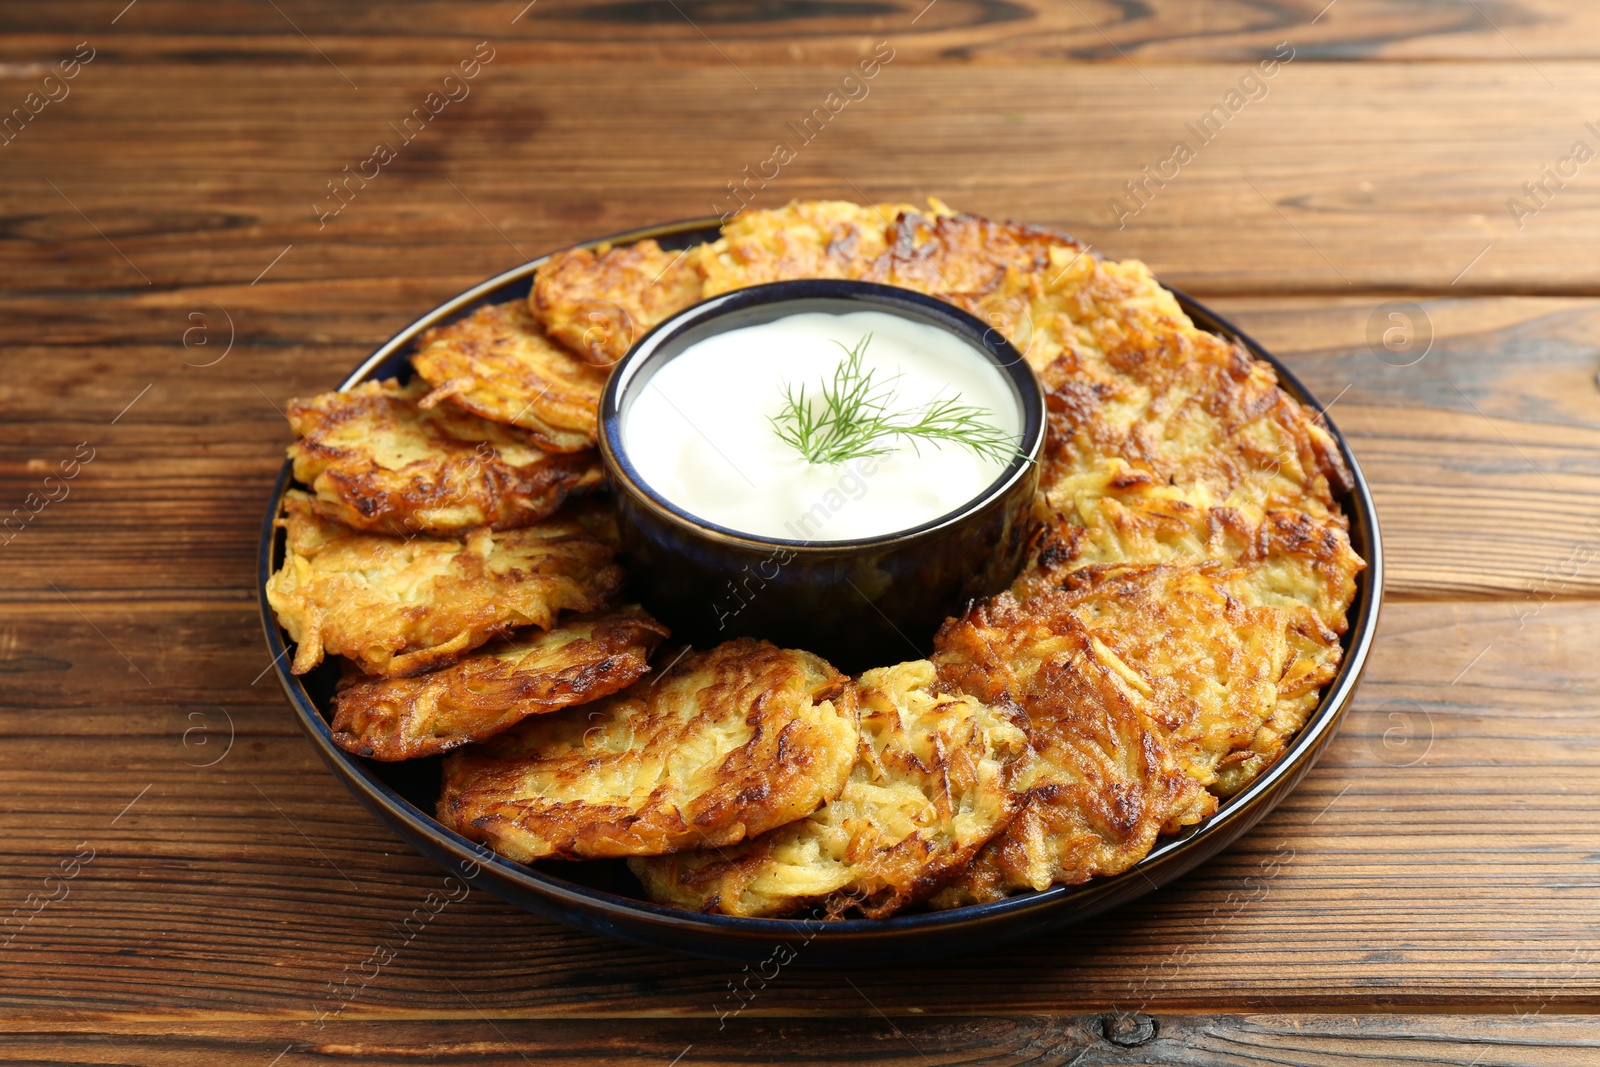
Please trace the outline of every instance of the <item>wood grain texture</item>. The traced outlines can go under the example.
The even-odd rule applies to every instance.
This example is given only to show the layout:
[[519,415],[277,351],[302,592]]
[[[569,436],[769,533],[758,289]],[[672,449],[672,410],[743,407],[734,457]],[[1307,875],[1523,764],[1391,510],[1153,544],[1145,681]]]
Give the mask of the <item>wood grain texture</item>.
[[[472,48],[441,41],[428,64],[351,68],[355,91],[331,65],[273,67],[269,78],[247,64],[120,66],[110,54],[81,69],[70,96],[46,109],[3,149],[9,179],[0,197],[10,236],[0,244],[0,272],[11,302],[104,290],[140,295],[153,310],[184,286],[223,304],[267,270],[260,284],[281,290],[381,278],[414,293],[444,294],[547,249],[618,229],[736,208],[728,184],[756,174],[745,201],[774,207],[795,196],[917,200],[936,194],[963,209],[1066,228],[1111,257],[1143,257],[1171,283],[1203,295],[1302,292],[1600,293],[1600,253],[1589,236],[1600,222],[1600,175],[1584,169],[1545,196],[1539,214],[1514,217],[1506,205],[1582,139],[1600,149],[1584,102],[1600,96],[1600,67],[1573,65],[1556,92],[1527,63],[1288,64],[1205,145],[1187,128],[1233,92],[1247,68],[1228,64],[1176,64],[1162,71],[1159,89],[1127,65],[978,66],[953,79],[942,69],[891,62],[807,142],[793,130],[837,90],[849,67],[763,68],[758,92],[734,68],[631,64],[624,80],[594,65],[520,63],[510,48],[481,70],[465,100],[447,106],[406,145],[396,129]],[[1137,205],[1124,186],[1160,166],[1182,139],[1197,155],[1163,185],[1150,184],[1141,211],[1120,221],[1112,201]],[[357,173],[381,139],[398,155],[363,187]],[[781,140],[796,154],[763,189],[758,173]],[[163,114],[161,152],[143,148]],[[4,85],[18,99],[33,86],[15,77]],[[95,177],[116,158],[116,184]],[[342,202],[328,187],[349,180]]]
[[415,1064],[419,1047],[430,1050],[430,1063],[514,1066],[534,1062],[556,1066],[599,1062],[655,1067],[666,1064],[725,1065],[833,1062],[901,1067],[942,1064],[993,1067],[1076,1064],[1080,1067],[1250,1067],[1265,1060],[1288,1067],[1367,1067],[1372,1064],[1463,1065],[1477,1061],[1503,1067],[1578,1067],[1592,1063],[1600,1032],[1592,1017],[1540,1015],[1497,1019],[1444,1015],[1394,1016],[1365,1019],[1328,1015],[1112,1015],[941,1017],[906,1015],[845,1021],[734,1019],[722,1030],[683,1020],[531,1020],[489,1016],[463,1008],[438,1021],[339,1022],[321,1027],[270,1022],[187,1024],[180,1035],[137,1023],[18,1026],[0,1044],[0,1052],[17,1061],[113,1064],[133,1061],[157,1067],[186,1067],[226,1062],[297,1064],[340,1062],[372,1067]]
[[37,11],[17,4],[8,18],[0,11],[0,29],[13,50],[34,40],[53,41],[97,31],[114,36],[120,54],[131,59],[178,56],[212,64],[236,60],[321,63],[307,39],[336,60],[412,60],[436,40],[474,41],[489,33],[518,43],[529,59],[569,61],[575,52],[590,60],[653,59],[692,64],[719,63],[718,50],[736,62],[770,64],[849,61],[892,32],[915,62],[1004,63],[1022,59],[1158,63],[1175,59],[1225,61],[1259,58],[1288,36],[1303,41],[1309,57],[1326,60],[1509,59],[1555,60],[1592,59],[1600,47],[1600,18],[1589,6],[1550,0],[1335,0],[1142,0],[935,0],[788,0],[760,3],[677,0],[676,6],[635,0],[476,0],[455,4],[437,0],[409,0],[379,9],[288,0],[270,6],[238,3],[203,5],[149,0],[109,29],[121,5],[105,0],[74,0]]
[[[1581,139],[1600,149],[1600,11],[1555,0],[903,0],[645,4],[624,0],[412,0],[379,6],[75,0],[46,6],[0,3],[0,119],[84,40],[97,51],[59,98],[0,143],[0,784],[0,1061],[98,1063],[880,1063],[1245,1065],[1587,1065],[1600,1056],[1600,686],[1592,654],[1600,638],[1600,162],[1553,182],[1546,174]],[[1179,882],[1091,925],[965,958],[875,972],[790,969],[729,1019],[738,966],[651,954],[543,922],[475,891],[420,924],[414,915],[444,875],[387,834],[315,760],[271,676],[255,613],[255,536],[286,443],[285,400],[324,389],[414,316],[483,278],[576,239],[736,206],[728,184],[759,168],[783,139],[797,158],[750,192],[759,207],[817,195],[884,201],[939,196],[964,209],[1070,229],[1109,257],[1139,256],[1267,344],[1331,407],[1374,485],[1388,549],[1389,596],[1366,682],[1342,730],[1300,789],[1240,844]],[[495,49],[469,91],[408,137],[395,129],[481,41]],[[1204,142],[1189,129],[1283,41],[1294,57]],[[882,40],[895,56],[808,140],[790,126],[811,115]],[[1197,151],[1175,176],[1128,193],[1181,139]],[[376,177],[329,194],[383,140],[399,150]],[[62,499],[28,503],[85,450]]]

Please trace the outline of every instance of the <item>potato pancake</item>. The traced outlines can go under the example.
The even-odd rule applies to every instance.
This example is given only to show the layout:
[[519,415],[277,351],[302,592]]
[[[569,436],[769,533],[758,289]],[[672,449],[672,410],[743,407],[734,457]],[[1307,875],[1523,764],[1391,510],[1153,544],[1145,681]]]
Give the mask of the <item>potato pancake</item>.
[[1050,430],[1040,487],[1041,518],[1053,510],[1069,510],[1077,495],[1101,493],[1109,480],[1120,493],[1176,487],[1194,505],[1295,509],[1319,518],[1339,515],[1332,493],[1352,484],[1334,440],[1312,414],[1282,391],[1270,363],[1254,359],[1242,346],[1197,328],[1140,262],[1108,263],[1085,255],[1066,265],[1057,277],[1044,282],[1031,310],[1031,357],[1046,391]]
[[288,419],[301,439],[287,449],[297,480],[313,488],[317,513],[362,531],[407,535],[412,533],[457,534],[482,525],[501,530],[530,524],[551,515],[571,493],[593,489],[605,479],[597,453],[554,454],[537,447],[528,433],[512,426],[491,422],[448,404],[424,410],[417,403],[428,391],[427,383],[418,378],[405,386],[393,380],[365,382],[346,392],[332,392],[288,403]]
[[1219,339],[1196,328],[1170,291],[1161,286],[1145,264],[1137,260],[1111,261],[1069,244],[1048,247],[1049,262],[1035,273],[1030,314],[1046,342],[1037,346],[1032,365],[1041,370],[1061,354],[1070,354],[1076,363],[1099,379],[1113,374],[1140,380],[1146,368],[1161,365],[1156,358],[1164,341],[1185,341],[1191,344],[1226,345]]
[[268,582],[265,591],[279,621],[298,644],[292,670],[303,674],[321,662],[325,652],[353,658],[366,673],[394,677],[412,675],[453,662],[497,634],[521,626],[551,627],[558,610],[599,611],[624,582],[623,571],[611,563],[613,548],[590,533],[582,517],[569,516],[510,531],[473,530],[464,540],[425,537],[403,538],[355,531],[318,516],[310,495],[294,490],[285,495],[287,542],[284,564]]
[[[1035,746],[1045,763],[1064,768],[1099,767],[1101,751],[1062,731],[1082,730],[1078,717],[1084,708],[1128,722],[1131,714],[1150,732],[1137,740],[1162,754],[1128,770],[1113,794],[1134,784],[1140,774],[1153,776],[1158,792],[1177,797],[1177,817],[1166,816],[1158,829],[1168,833],[1209,813],[1215,802],[1169,791],[1174,771],[1217,796],[1233,795],[1269,765],[1316,704],[1320,688],[1333,678],[1340,658],[1339,632],[1323,624],[1312,604],[1328,581],[1315,554],[1271,553],[1244,566],[1189,559],[1150,565],[1093,564],[1059,574],[1055,587],[1035,577],[1018,584],[1036,593],[1024,602],[1007,593],[946,627],[936,640],[941,674],[977,695],[1024,686],[1020,703],[1028,714]],[[1112,873],[1128,854],[1108,850],[1106,834],[1085,838],[1081,807],[1099,793],[1079,791],[1038,796],[1002,839],[989,847],[945,901],[960,904],[996,898],[1024,886],[1038,889],[1047,869],[1055,881],[1071,884],[1089,875]],[[1065,696],[1077,706],[1064,721],[1059,703]]]
[[1009,277],[1014,284],[1049,267],[1053,250],[1065,250],[1075,254],[1085,251],[1083,244],[1069,237],[1040,227],[994,221],[966,214],[928,215],[915,211],[905,211],[895,220],[888,236],[888,246],[861,277],[865,280],[894,285],[936,295],[981,296],[1004,288]]
[[938,691],[933,664],[925,660],[865,672],[858,685],[861,737],[858,756],[842,793],[809,816],[729,848],[633,859],[628,862],[655,901],[703,911],[742,916],[781,916],[819,903],[832,918],[855,910],[872,919],[887,916],[930,895],[1010,820],[1023,799],[1011,786],[1012,775],[1030,752],[1020,710]]
[[889,231],[889,246],[862,275],[862,279],[917,290],[955,305],[987,323],[1031,360],[1039,340],[1033,327],[1032,306],[1042,284],[1039,274],[1048,268],[1055,254],[1085,255],[1085,247],[1070,237],[1037,227],[989,220],[965,214],[904,212]]
[[379,760],[394,761],[433,755],[492,736],[531,715],[545,714],[607,696],[624,689],[648,672],[647,658],[669,631],[635,606],[610,615],[568,618],[552,630],[515,636],[437,671],[408,678],[358,678],[342,683],[334,699],[333,738],[345,750]]
[[1077,508],[1039,531],[1029,553],[1030,559],[1010,590],[1020,602],[1059,588],[1086,588],[1114,565],[1212,561],[1245,569],[1262,589],[1278,597],[1281,605],[1310,607],[1323,628],[1342,635],[1346,629],[1346,611],[1355,594],[1355,577],[1366,565],[1352,550],[1344,525],[1332,519],[1317,520],[1297,511],[1270,511],[1261,516],[1242,508],[1200,508],[1178,499],[1155,496],[1122,498],[1109,496],[1079,499]]
[[1233,754],[1254,746],[1259,731],[1286,705],[1304,710],[1303,698],[1331,680],[1340,659],[1339,633],[1324,626],[1312,607],[1275,589],[1295,569],[1302,584],[1319,580],[1309,567],[1296,567],[1293,561],[1273,560],[1238,566],[1187,561],[1144,566],[1094,567],[1072,574],[1067,587],[1023,603],[1022,610],[1049,617],[1068,612],[1133,672],[1125,679],[1144,697],[1187,773],[1204,786],[1216,786],[1219,767],[1242,761]]
[[1348,474],[1330,438],[1301,407],[1279,389],[1271,367],[1237,350],[1232,365],[1190,362],[1152,386],[1124,381],[1107,386],[1077,376],[1062,358],[1044,370],[1051,433],[1041,471],[1042,510],[1068,510],[1077,496],[1097,493],[1109,478],[1120,493],[1177,488],[1188,501],[1204,507],[1225,506],[1298,510],[1318,518],[1338,516],[1332,491],[1347,484]]
[[544,857],[595,858],[662,854],[692,848],[726,846],[804,817],[841,793],[856,757],[858,733],[854,686],[817,656],[743,638],[684,657],[661,674],[596,703],[528,719],[486,743],[447,755],[437,817],[444,825],[515,860],[526,862]]
[[625,354],[634,341],[663,320],[700,300],[703,283],[698,256],[688,251],[664,252],[654,240],[647,239],[617,248],[603,244],[592,249],[577,249],[553,255],[538,271],[528,300],[533,314],[543,325],[548,335],[596,366],[607,367]]
[[1027,551],[1028,561],[1010,589],[1020,602],[1061,586],[1070,573],[1083,567],[1100,564],[1147,564],[1186,559],[1238,560],[1254,558],[1258,551],[1257,539],[1262,523],[1241,508],[1203,508],[1190,503],[1174,491],[1170,494],[1078,496],[1071,511],[1055,514],[1050,522],[1037,529]]
[[942,682],[988,703],[1012,698],[1025,710],[1036,759],[1014,784],[1024,795],[1024,806],[1002,834],[995,838],[930,902],[938,909],[1001,899],[1019,890],[1080,883],[1092,877],[1121,873],[1146,855],[1160,833],[1197,822],[1215,810],[1216,800],[1188,774],[1153,715],[1155,709],[1132,681],[1139,677],[1069,611],[1050,613],[1024,608],[1006,593],[947,622],[936,637],[934,659]]
[[573,453],[595,446],[598,404],[608,370],[590,365],[546,337],[523,300],[479,308],[457,322],[429,330],[420,337],[412,361],[418,373],[435,388],[419,402],[425,410],[446,401],[483,418],[524,428],[544,450]]
[[723,226],[720,239],[696,248],[699,269],[705,280],[704,297],[775,281],[806,278],[859,278],[888,247],[888,230],[902,211],[915,211],[911,206],[864,207],[845,201],[793,201],[781,209],[741,212]]

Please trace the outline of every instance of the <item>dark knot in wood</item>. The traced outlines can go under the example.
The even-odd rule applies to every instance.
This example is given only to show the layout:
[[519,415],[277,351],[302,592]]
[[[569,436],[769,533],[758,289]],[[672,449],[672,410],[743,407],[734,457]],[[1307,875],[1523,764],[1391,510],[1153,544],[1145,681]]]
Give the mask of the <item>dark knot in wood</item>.
[[1124,1048],[1135,1048],[1146,1044],[1155,1038],[1158,1028],[1155,1019],[1142,1013],[1107,1013],[1100,1017],[1102,1035],[1111,1044]]

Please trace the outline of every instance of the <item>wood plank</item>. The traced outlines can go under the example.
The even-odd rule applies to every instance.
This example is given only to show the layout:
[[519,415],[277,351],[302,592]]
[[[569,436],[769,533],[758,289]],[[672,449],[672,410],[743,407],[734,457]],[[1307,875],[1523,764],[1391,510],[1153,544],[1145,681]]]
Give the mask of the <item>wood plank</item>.
[[821,1020],[736,1018],[717,1031],[697,1020],[554,1020],[480,1016],[455,1007],[436,1020],[338,1021],[321,1027],[264,1020],[222,1023],[187,1020],[0,1025],[0,1051],[17,1062],[138,1063],[159,1067],[274,1061],[286,1067],[330,1059],[372,1067],[426,1062],[495,1065],[549,1064],[740,1065],[752,1063],[861,1063],[893,1067],[951,1063],[982,1067],[1069,1063],[1089,1067],[1136,1063],[1157,1067],[1249,1067],[1266,1059],[1286,1067],[1359,1067],[1375,1063],[1463,1065],[1476,1062],[1501,1067],[1576,1067],[1591,1063],[1600,1042],[1600,1027],[1592,1017],[1547,1015],[1495,1018],[1450,1015],[1352,1016],[1300,1014],[1202,1015],[1198,1014],[938,1017],[908,1015]]
[[[434,292],[443,272],[475,277],[583,236],[735,206],[726,184],[769,159],[779,139],[797,143],[796,156],[753,201],[770,207],[798,195],[913,199],[936,193],[963,209],[1067,228],[1112,257],[1142,256],[1174,284],[1208,294],[1391,290],[1600,293],[1600,253],[1586,237],[1600,221],[1600,186],[1578,174],[1555,189],[1537,217],[1514,218],[1506,205],[1581,138],[1600,146],[1581,103],[1600,92],[1600,67],[1563,68],[1559,94],[1525,63],[1289,64],[1206,145],[1187,130],[1241,78],[1238,67],[1178,63],[1162,71],[1160,91],[1127,65],[974,67],[955,79],[941,69],[891,63],[808,143],[789,127],[821,106],[842,75],[836,66],[787,66],[764,69],[759,93],[731,68],[631,64],[625,79],[592,65],[521,65],[510,55],[483,68],[468,98],[444,111],[407,146],[393,130],[461,56],[442,43],[433,64],[359,67],[356,93],[328,65],[119,65],[112,56],[83,68],[70,97],[42,112],[5,151],[9,176],[0,207],[14,222],[0,240],[0,272],[14,300],[103,289],[152,294],[182,285],[247,285],[270,266],[264,286],[390,276]],[[1133,204],[1123,186],[1166,158],[1182,138],[1198,153],[1119,230],[1115,198]],[[359,169],[378,139],[394,140],[398,157],[331,218],[328,181]],[[147,116],[166,113],[177,98],[186,104],[165,123],[159,151],[149,150]]]
[[[69,609],[7,617],[0,637],[6,686],[0,693],[0,776],[8,785],[0,810],[0,915],[9,915],[75,852],[94,850],[58,903],[46,906],[0,950],[0,1018],[60,1020],[65,999],[91,1019],[117,1013],[268,1015],[303,1020],[343,1008],[341,1018],[448,1011],[462,993],[490,1016],[712,1016],[738,966],[647,953],[534,919],[476,891],[443,911],[419,934],[403,937],[395,925],[439,885],[443,874],[390,837],[318,764],[268,677],[252,687],[266,660],[248,609],[219,604],[198,610],[149,603],[95,619],[99,633]],[[1505,603],[1414,603],[1389,606],[1363,691],[1343,730],[1299,790],[1237,846],[1176,884],[1085,928],[1062,931],[976,956],[853,975],[796,969],[782,976],[783,997],[752,1005],[749,1015],[864,1015],[863,995],[886,1014],[1148,1010],[1592,1011],[1600,1008],[1600,973],[1591,935],[1600,921],[1600,731],[1591,651],[1600,639],[1600,603],[1572,600],[1519,620]],[[383,943],[395,959],[349,997],[339,984]]]
[[[55,604],[113,599],[254,599],[254,545],[282,448],[292,437],[280,414],[289,397],[328,389],[373,346],[422,310],[477,279],[452,276],[420,292],[394,282],[294,286],[292,296],[247,287],[212,297],[202,288],[169,293],[153,308],[136,296],[108,297],[75,319],[55,297],[19,310],[16,321],[31,343],[14,346],[15,368],[0,387],[9,432],[0,444],[0,516],[45,489],[44,479],[87,444],[95,458],[20,532],[0,533],[0,601]],[[1424,357],[1405,367],[1421,347],[1396,354],[1368,340],[1388,296],[1221,298],[1215,306],[1285,359],[1314,393],[1330,403],[1375,488],[1386,540],[1390,598],[1493,595],[1531,610],[1552,597],[1595,596],[1600,587],[1600,395],[1593,352],[1600,346],[1600,301],[1557,299],[1421,299],[1411,313],[1434,338]],[[222,342],[227,314],[237,322],[235,349],[212,367],[183,366],[216,358],[201,345],[186,351],[179,340],[190,313],[203,314]]]
[[536,7],[516,2],[410,2],[389,13],[318,5],[311,0],[285,0],[280,13],[246,4],[208,6],[200,18],[186,5],[145,0],[138,12],[109,25],[118,5],[82,0],[37,10],[21,6],[0,14],[0,30],[16,44],[35,40],[71,43],[92,31],[112,37],[122,57],[181,57],[204,63],[246,60],[322,62],[296,28],[336,61],[411,61],[439,40],[470,43],[489,36],[515,43],[540,61],[564,61],[579,44],[591,57],[615,62],[647,57],[707,66],[722,63],[718,50],[737,63],[848,62],[887,34],[915,61],[1007,62],[1024,59],[1159,63],[1176,59],[1235,61],[1259,57],[1290,36],[1319,59],[1518,59],[1519,53],[1537,61],[1595,57],[1600,21],[1590,8],[1547,0],[1502,0],[1491,5],[1407,3],[1403,0],[1251,0],[1150,0],[1136,5],[1104,0],[1009,0],[1005,4],[976,0],[882,0],[869,4],[722,4],[701,0],[682,0],[677,8],[622,0],[540,0]]

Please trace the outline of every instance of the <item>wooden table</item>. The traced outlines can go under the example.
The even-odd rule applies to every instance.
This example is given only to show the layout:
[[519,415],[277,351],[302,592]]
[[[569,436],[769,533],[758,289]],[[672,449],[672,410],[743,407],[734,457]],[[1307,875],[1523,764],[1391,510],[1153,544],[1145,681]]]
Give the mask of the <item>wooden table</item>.
[[[1,504],[25,516],[0,533],[0,1061],[150,1064],[459,1063],[1305,1064],[1596,1064],[1600,1055],[1600,613],[1600,160],[1600,8],[1551,0],[1350,0],[774,3],[736,2],[401,2],[348,11],[303,0],[205,5],[149,0],[0,6],[3,334]],[[323,390],[411,317],[478,280],[574,239],[730,207],[729,183],[759,172],[781,140],[796,156],[750,195],[762,207],[795,197],[924,198],[1068,229],[1109,257],[1136,256],[1253,332],[1328,401],[1374,483],[1390,555],[1381,633],[1357,707],[1319,765],[1278,812],[1218,861],[1100,922],[980,955],[890,971],[788,971],[722,1025],[738,966],[652,954],[547,924],[475,891],[417,928],[404,922],[442,875],[390,836],[320,767],[269,673],[256,614],[256,530],[285,443],[285,399]],[[882,41],[893,55],[870,80],[844,80]]]

